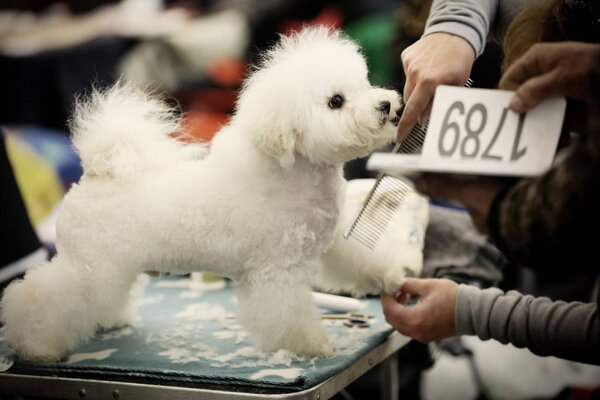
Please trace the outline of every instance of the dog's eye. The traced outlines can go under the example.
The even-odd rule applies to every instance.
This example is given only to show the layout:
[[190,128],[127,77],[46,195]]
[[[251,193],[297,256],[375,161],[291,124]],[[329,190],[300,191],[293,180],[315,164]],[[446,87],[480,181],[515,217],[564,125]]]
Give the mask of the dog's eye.
[[342,107],[344,101],[343,96],[335,94],[329,101],[328,106],[332,109],[337,109],[341,107]]

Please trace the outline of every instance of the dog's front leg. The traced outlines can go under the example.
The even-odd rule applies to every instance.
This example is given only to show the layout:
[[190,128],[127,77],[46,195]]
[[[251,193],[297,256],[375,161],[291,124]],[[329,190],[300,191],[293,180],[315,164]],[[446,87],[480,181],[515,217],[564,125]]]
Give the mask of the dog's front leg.
[[317,309],[312,299],[310,288],[302,282],[296,281],[291,275],[278,276],[277,279],[258,277],[247,278],[240,282],[237,288],[238,300],[238,317],[243,326],[247,329],[256,341],[259,348],[265,351],[274,352],[283,349],[289,350],[301,356],[308,357],[328,357],[333,354],[327,338]]

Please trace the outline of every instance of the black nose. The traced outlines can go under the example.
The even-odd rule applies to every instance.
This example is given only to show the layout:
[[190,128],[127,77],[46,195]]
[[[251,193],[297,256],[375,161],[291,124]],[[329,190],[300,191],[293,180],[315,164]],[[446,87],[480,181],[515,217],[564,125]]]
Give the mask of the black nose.
[[380,102],[377,108],[378,111],[381,111],[387,113],[385,114],[390,114],[391,104],[389,101],[383,101],[381,102]]

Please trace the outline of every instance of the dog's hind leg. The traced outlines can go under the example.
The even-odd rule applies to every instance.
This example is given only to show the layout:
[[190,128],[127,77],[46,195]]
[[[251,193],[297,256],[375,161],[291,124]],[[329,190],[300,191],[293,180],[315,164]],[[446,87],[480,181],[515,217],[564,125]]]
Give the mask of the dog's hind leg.
[[24,279],[12,283],[5,290],[2,300],[2,318],[6,328],[6,339],[9,346],[15,349],[20,357],[25,360],[40,362],[58,361],[79,343],[90,338],[99,326],[104,326],[107,319],[124,308],[127,302],[130,288],[135,276],[128,277],[124,274],[116,274],[114,270],[86,264],[69,257],[63,253],[56,256],[52,261],[38,265],[28,271]]
[[272,352],[282,349],[289,350],[301,356],[310,357],[327,357],[333,354],[327,338],[317,309],[312,298],[310,288],[287,276],[279,276],[277,280],[270,280],[246,279],[237,286],[238,302],[238,317],[243,326],[247,329],[256,341],[259,348],[265,351]]
[[147,274],[140,274],[130,288],[126,299],[111,303],[116,308],[111,312],[106,311],[98,325],[105,330],[127,326],[134,325],[137,319],[138,300],[142,297],[143,291],[149,281]]

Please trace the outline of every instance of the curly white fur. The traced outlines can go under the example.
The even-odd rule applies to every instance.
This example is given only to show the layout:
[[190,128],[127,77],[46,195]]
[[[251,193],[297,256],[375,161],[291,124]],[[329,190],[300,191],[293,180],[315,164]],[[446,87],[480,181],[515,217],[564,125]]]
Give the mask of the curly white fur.
[[[369,295],[378,295],[382,292],[397,294],[400,290],[406,276],[420,276],[423,268],[423,249],[425,241],[425,234],[429,220],[429,204],[427,199],[413,190],[408,190],[400,207],[390,216],[384,235],[380,237],[373,249],[368,248],[351,237],[347,240],[343,238],[343,234],[352,223],[364,200],[373,187],[376,179],[355,179],[347,182],[343,205],[338,221],[338,227],[333,247],[321,256],[322,266],[318,271],[312,287],[320,291],[332,293],[350,294],[355,297],[363,297]],[[391,188],[378,186],[379,191],[389,191],[388,196],[401,196]]]
[[[337,32],[315,27],[282,39],[245,82],[233,119],[216,136],[209,147],[179,143],[170,136],[181,128],[173,111],[159,100],[123,83],[79,103],[72,122],[73,142],[82,159],[85,174],[64,198],[57,228],[57,257],[29,270],[24,280],[15,282],[5,290],[2,303],[7,342],[24,359],[36,361],[57,361],[79,342],[92,336],[98,328],[109,328],[134,322],[135,310],[129,294],[137,275],[147,270],[179,272],[210,271],[236,280],[239,300],[239,318],[263,350],[287,349],[305,356],[327,356],[332,353],[310,294],[310,284],[322,254],[331,247],[344,193],[343,162],[365,155],[395,139],[399,94],[369,85],[366,66],[357,45]],[[330,99],[337,94],[345,99],[341,108],[329,107]]]

